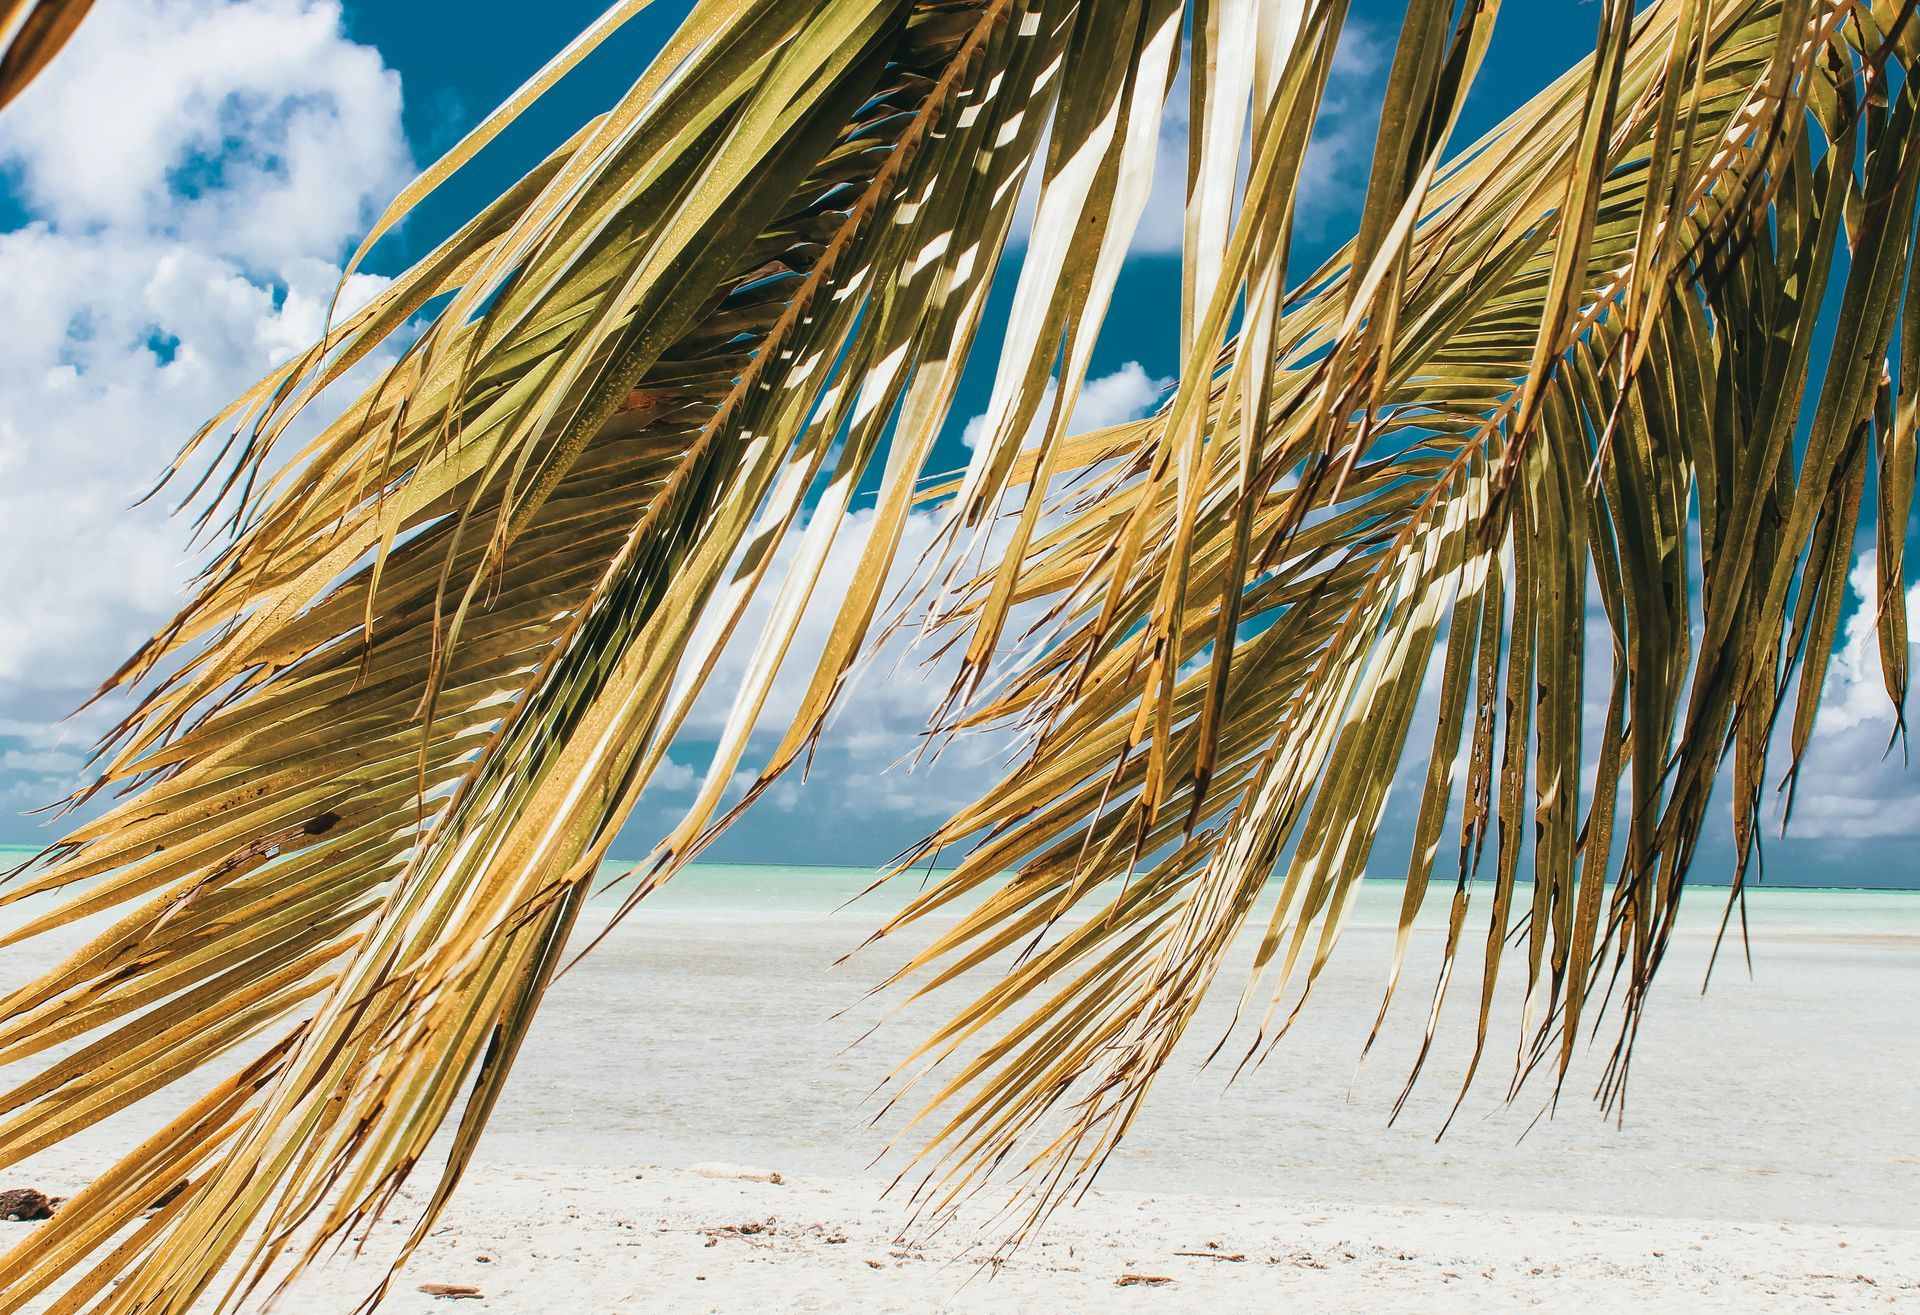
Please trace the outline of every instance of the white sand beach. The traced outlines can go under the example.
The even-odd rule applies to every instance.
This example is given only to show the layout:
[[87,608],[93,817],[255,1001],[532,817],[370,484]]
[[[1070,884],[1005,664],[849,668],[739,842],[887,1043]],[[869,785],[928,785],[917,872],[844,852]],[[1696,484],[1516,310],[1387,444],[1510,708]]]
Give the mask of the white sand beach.
[[[1552,1117],[1535,1123],[1546,1084],[1503,1104],[1517,1000],[1496,1013],[1491,1065],[1443,1140],[1433,1140],[1455,1094],[1472,1036],[1470,985],[1450,1010],[1435,1060],[1399,1121],[1387,1121],[1418,1038],[1440,937],[1420,931],[1402,1002],[1365,1065],[1355,1065],[1390,956],[1394,886],[1369,895],[1304,1019],[1266,1064],[1228,1084],[1228,1065],[1200,1068],[1234,1002],[1222,992],[1093,1193],[993,1266],[992,1196],[931,1237],[911,1229],[905,1192],[884,1193],[903,1156],[872,1162],[887,1140],[869,1097],[927,1019],[909,1012],[859,1041],[891,1006],[864,993],[905,948],[884,945],[833,968],[899,897],[883,895],[834,912],[858,876],[803,868],[697,870],[632,919],[555,987],[468,1179],[382,1309],[526,1313],[694,1311],[1497,1311],[1515,1309],[1717,1311],[1920,1310],[1920,895],[1762,891],[1753,896],[1753,978],[1731,945],[1704,997],[1698,989],[1722,895],[1700,890],[1638,1044],[1624,1125],[1615,1125],[1588,1098],[1605,1046],[1586,1056]],[[403,1200],[357,1260],[342,1257],[298,1283],[281,1310],[348,1311],[380,1278],[379,1253],[406,1231]],[[137,1131],[128,1123],[8,1171],[0,1186],[77,1187]],[[479,1291],[465,1302],[420,1291],[434,1283]],[[25,969],[16,953],[0,963],[11,981]],[[1,1224],[0,1242],[37,1225]]]

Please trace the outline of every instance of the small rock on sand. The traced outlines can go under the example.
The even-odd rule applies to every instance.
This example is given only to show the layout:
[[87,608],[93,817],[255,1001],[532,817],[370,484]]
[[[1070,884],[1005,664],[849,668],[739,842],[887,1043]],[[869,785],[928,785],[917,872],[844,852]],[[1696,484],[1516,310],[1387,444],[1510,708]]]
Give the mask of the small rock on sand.
[[54,1201],[39,1191],[30,1187],[0,1192],[0,1219],[11,1221],[31,1221],[51,1218],[54,1212]]

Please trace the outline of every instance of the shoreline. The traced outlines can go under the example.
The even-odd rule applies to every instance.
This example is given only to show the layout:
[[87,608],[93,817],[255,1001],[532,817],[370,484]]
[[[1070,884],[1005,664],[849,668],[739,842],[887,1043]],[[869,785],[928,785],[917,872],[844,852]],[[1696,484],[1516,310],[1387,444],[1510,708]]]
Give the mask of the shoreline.
[[[861,877],[870,883],[879,879],[887,868],[825,863],[703,860],[690,864],[680,877],[698,879],[699,875],[738,871],[772,874],[796,871],[847,878]],[[1770,893],[1892,896],[1911,896],[1920,902],[1920,885],[1857,885],[1801,884],[1773,879],[1748,881],[1747,894],[1760,897]],[[642,856],[629,858],[609,858],[602,860],[596,880],[606,881],[640,869],[648,860]],[[0,874],[43,852],[41,846],[0,844]],[[905,884],[954,871],[955,867],[916,868],[898,871],[890,880]],[[1700,891],[1731,892],[1731,883],[1689,874],[1687,888]],[[1403,877],[1368,874],[1361,878],[1366,887],[1404,889]],[[1531,888],[1530,881],[1518,881],[1516,889]],[[664,889],[673,890],[680,878]]]
[[[1920,1091],[1910,1064],[1920,1038],[1920,938],[1872,919],[1755,926],[1756,976],[1748,978],[1736,944],[1723,948],[1712,991],[1698,993],[1711,935],[1679,935],[1640,1038],[1623,1126],[1586,1099],[1611,1034],[1578,1054],[1556,1117],[1532,1124],[1551,1084],[1530,1083],[1515,1105],[1503,1100],[1521,1003],[1512,991],[1496,999],[1486,1073],[1444,1139],[1436,1143],[1472,1044],[1477,952],[1464,952],[1431,1065],[1398,1123],[1388,1119],[1422,1030],[1441,938],[1415,936],[1405,984],[1370,1060],[1356,1067],[1395,939],[1362,908],[1294,1031],[1267,1062],[1230,1082],[1231,1063],[1199,1064],[1230,1019],[1252,946],[1242,943],[1095,1191],[989,1277],[963,1259],[1005,1186],[986,1187],[980,1211],[910,1247],[897,1241],[909,1216],[905,1198],[881,1193],[905,1156],[882,1151],[904,1119],[870,1099],[935,1018],[961,1004],[978,981],[892,1015],[901,998],[866,992],[933,927],[879,944],[835,966],[889,910],[874,901],[835,911],[831,883],[759,875],[795,893],[767,908],[745,887],[667,888],[554,985],[461,1189],[382,1309],[408,1315],[447,1310],[420,1283],[471,1285],[487,1295],[459,1308],[524,1315],[636,1315],[657,1310],[774,1311],[1395,1309],[1473,1312],[1527,1308],[1689,1311],[1887,1310],[1920,1301]],[[64,1194],[97,1173],[177,1097],[170,1094],[11,1169],[0,1183]],[[331,1262],[296,1286],[280,1309],[345,1315],[377,1280],[381,1237],[398,1239],[435,1180],[429,1163],[377,1229],[365,1263]],[[709,1177],[695,1166],[718,1163],[781,1173],[782,1184]],[[0,986],[32,969],[19,952],[0,957]],[[595,905],[576,934],[597,935],[610,910]],[[1172,1281],[1118,1285],[1128,1272]]]

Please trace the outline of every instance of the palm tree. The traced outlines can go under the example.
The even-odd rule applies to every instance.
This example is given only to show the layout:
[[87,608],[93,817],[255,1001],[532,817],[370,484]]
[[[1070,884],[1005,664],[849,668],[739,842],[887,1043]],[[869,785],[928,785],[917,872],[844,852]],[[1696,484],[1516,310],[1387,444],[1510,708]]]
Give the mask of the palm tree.
[[[1265,1048],[1334,948],[1416,720],[1431,750],[1408,867],[1400,952],[1449,834],[1447,965],[1469,929],[1469,883],[1491,838],[1479,1039],[1510,936],[1528,986],[1514,1075],[1564,1066],[1614,984],[1620,1034],[1605,1089],[1615,1095],[1725,760],[1730,759],[1735,900],[1755,846],[1776,723],[1796,760],[1809,738],[1866,490],[1875,490],[1882,664],[1896,711],[1907,688],[1901,561],[1914,475],[1920,281],[1909,281],[1920,159],[1911,0],[1602,0],[1595,54],[1464,149],[1453,131],[1497,17],[1498,0],[1410,0],[1389,75],[1368,187],[1351,243],[1304,278],[1287,264],[1302,162],[1348,5],[1325,0],[702,0],[634,87],[402,277],[210,422],[176,464],[221,543],[188,606],[112,679],[140,700],[102,747],[94,795],[124,791],[14,881],[8,900],[66,891],[7,943],[108,913],[107,930],[4,1001],[0,1063],[83,1042],[5,1093],[0,1154],[10,1164],[176,1083],[191,1101],[0,1264],[0,1311],[64,1287],[70,1311],[184,1311],[233,1263],[248,1288],[379,1213],[449,1120],[455,1135],[416,1243],[465,1167],[608,847],[753,597],[772,603],[699,798],[645,865],[641,893],[672,876],[738,811],[720,809],[836,535],[862,534],[864,557],[791,727],[756,767],[762,786],[802,757],[893,607],[883,585],[915,506],[944,509],[916,619],[963,659],[936,731],[1013,724],[1028,738],[1005,778],[927,841],[966,856],[891,926],[988,889],[907,971],[924,988],[1031,946],[929,1040],[927,1205],[1004,1174],[1027,1188],[1034,1220],[1092,1174],[1123,1133],[1273,875],[1281,884],[1256,957]],[[1075,436],[1067,424],[1152,174],[1157,125],[1187,45],[1192,96],[1179,381],[1152,418]],[[1029,176],[1041,184],[982,439],[961,473],[928,468]],[[643,4],[625,0],[392,204],[370,245]],[[343,409],[316,399],[350,369],[388,359]],[[1601,730],[1583,738],[1583,689],[1608,689]],[[289,426],[318,403],[332,418],[305,443]],[[1531,903],[1514,907],[1524,849],[1532,851]]]

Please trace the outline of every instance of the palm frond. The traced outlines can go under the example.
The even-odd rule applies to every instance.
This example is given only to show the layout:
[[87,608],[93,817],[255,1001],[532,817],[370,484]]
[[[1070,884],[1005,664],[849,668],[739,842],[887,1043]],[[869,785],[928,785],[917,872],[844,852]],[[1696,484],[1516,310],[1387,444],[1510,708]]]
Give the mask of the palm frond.
[[[1112,4],[1052,13],[1033,3],[765,2],[701,5],[626,97],[381,295],[214,420],[182,461],[212,449],[204,523],[230,533],[188,608],[119,674],[147,685],[140,705],[104,746],[99,790],[131,785],[132,796],[74,832],[8,898],[76,891],[12,940],[98,912],[115,915],[98,939],[5,1002],[8,1063],[84,1034],[91,1042],[6,1095],[0,1154],[14,1161],[263,1036],[269,1044],[179,1121],[67,1204],[52,1235],[0,1262],[0,1308],[15,1309],[91,1256],[75,1287],[101,1310],[184,1309],[236,1260],[239,1298],[301,1234],[302,1257],[379,1210],[464,1099],[441,1198],[465,1161],[606,848],[687,712],[698,685],[673,679],[711,664],[804,506],[829,535],[889,431],[897,464],[876,534],[896,535],[918,462],[940,429],[1053,105],[1055,162],[1074,144],[1059,122],[1104,121],[1136,96],[1156,115],[1178,52],[1178,8]],[[288,439],[292,417],[432,302],[439,314],[363,396],[304,446]],[[1088,221],[1062,255],[1084,291],[1112,280],[1125,234]],[[1110,172],[1150,173],[1152,134],[1106,135],[1093,149]],[[788,634],[819,572],[817,533],[779,585]],[[1063,55],[1095,33],[1126,32],[1126,58],[1064,73]],[[381,229],[502,126],[496,118],[402,199]],[[573,62],[641,6],[623,5],[555,64]],[[172,1183],[187,1186],[128,1239],[120,1231]],[[737,722],[752,722],[773,671],[741,690]],[[866,621],[850,613],[835,644],[850,656]],[[1046,300],[1087,314],[1066,289]]]
[[[99,784],[125,797],[50,850],[3,898],[67,892],[6,943],[102,914],[105,931],[0,1005],[0,1064],[82,1044],[0,1095],[0,1163],[12,1163],[176,1083],[200,1083],[191,1104],[0,1262],[0,1312],[62,1289],[62,1310],[182,1311],[210,1292],[226,1305],[379,1214],[450,1118],[456,1135],[416,1243],[464,1168],[605,854],[756,595],[773,600],[699,797],[649,863],[651,889],[710,840],[838,534],[864,533],[863,558],[791,727],[759,769],[763,785],[803,755],[871,637],[911,508],[946,507],[928,625],[965,655],[941,728],[1021,725],[1031,746],[1002,782],[927,843],[972,846],[962,866],[906,909],[903,924],[1012,872],[907,970],[925,991],[1026,942],[1035,949],[929,1040],[928,1202],[938,1209],[1008,1165],[1031,1187],[1034,1218],[1091,1175],[1127,1126],[1276,869],[1285,869],[1251,986],[1270,1000],[1250,1053],[1269,1046],[1334,948],[1432,671],[1440,687],[1400,938],[1427,897],[1455,798],[1462,797],[1447,963],[1466,933],[1471,877],[1494,840],[1480,1042],[1509,930],[1523,926],[1529,1001],[1514,1074],[1567,1059],[1594,990],[1617,967],[1624,983],[1615,1089],[1727,756],[1741,875],[1755,843],[1768,746],[1790,699],[1793,754],[1806,747],[1870,464],[1875,464],[1888,693],[1906,693],[1900,571],[1913,471],[1911,264],[1917,178],[1912,5],[1818,0],[1608,0],[1593,57],[1464,152],[1449,145],[1499,6],[1413,0],[1394,61],[1354,242],[1299,284],[1287,268],[1302,165],[1347,12],[1340,0],[1182,5],[1170,0],[704,0],[630,91],[424,260],[214,420],[181,458],[219,549],[189,606],[115,677],[140,703],[103,746]],[[1191,17],[1191,136],[1179,387],[1150,420],[1073,436],[1068,422],[1151,179],[1158,126]],[[1041,184],[984,429],[964,472],[925,479],[1030,174]],[[642,5],[621,3],[394,204],[370,244]],[[398,359],[310,442],[291,423],[384,344]],[[1601,744],[1581,742],[1590,668],[1611,684]],[[856,531],[844,513],[875,472],[879,502]],[[1588,660],[1591,607],[1611,633],[1606,663]],[[1536,869],[1530,908],[1514,909],[1525,843]]]
[[[1506,945],[1519,934],[1528,993],[1512,1086],[1544,1062],[1564,1076],[1583,1019],[1617,973],[1623,1026],[1602,1093],[1617,1098],[1648,986],[1666,947],[1723,759],[1732,751],[1736,901],[1756,842],[1767,750],[1800,662],[1791,753],[1805,750],[1840,612],[1869,453],[1879,451],[1883,646],[1896,711],[1905,694],[1901,532],[1909,509],[1911,420],[1894,404],[1892,338],[1911,263],[1917,162],[1911,7],[1700,3],[1605,6],[1596,55],[1443,169],[1414,157],[1386,117],[1358,238],[1290,297],[1250,361],[1260,301],[1225,369],[1188,373],[1160,416],[1097,438],[1080,463],[1108,473],[1056,509],[1055,528],[1001,572],[1014,596],[1047,615],[1002,686],[952,722],[1023,726],[1035,748],[922,852],[985,838],[889,930],[980,889],[990,892],[902,971],[926,992],[1020,944],[1025,957],[925,1043],[911,1080],[941,1074],[925,1107],[927,1203],[943,1209],[993,1165],[1018,1168],[1038,1215],[1087,1180],[1123,1134],[1277,868],[1283,874],[1242,1010],[1259,1019],[1244,1054],[1259,1058],[1297,1016],[1350,911],[1430,674],[1439,692],[1392,977],[1396,983],[1457,802],[1460,812],[1446,951],[1426,1026],[1430,1045],[1491,837],[1477,1070]],[[1411,86],[1413,122],[1445,122],[1459,95],[1488,11],[1468,9],[1449,46],[1430,38],[1449,6],[1411,7],[1388,102]],[[1612,689],[1598,751],[1581,743],[1589,667]],[[984,580],[938,623],[979,633],[995,624]],[[1589,661],[1588,609],[1604,616],[1608,650]],[[1532,849],[1531,904],[1515,908],[1524,849]],[[1837,298],[1838,326],[1824,344],[1818,318]]]

